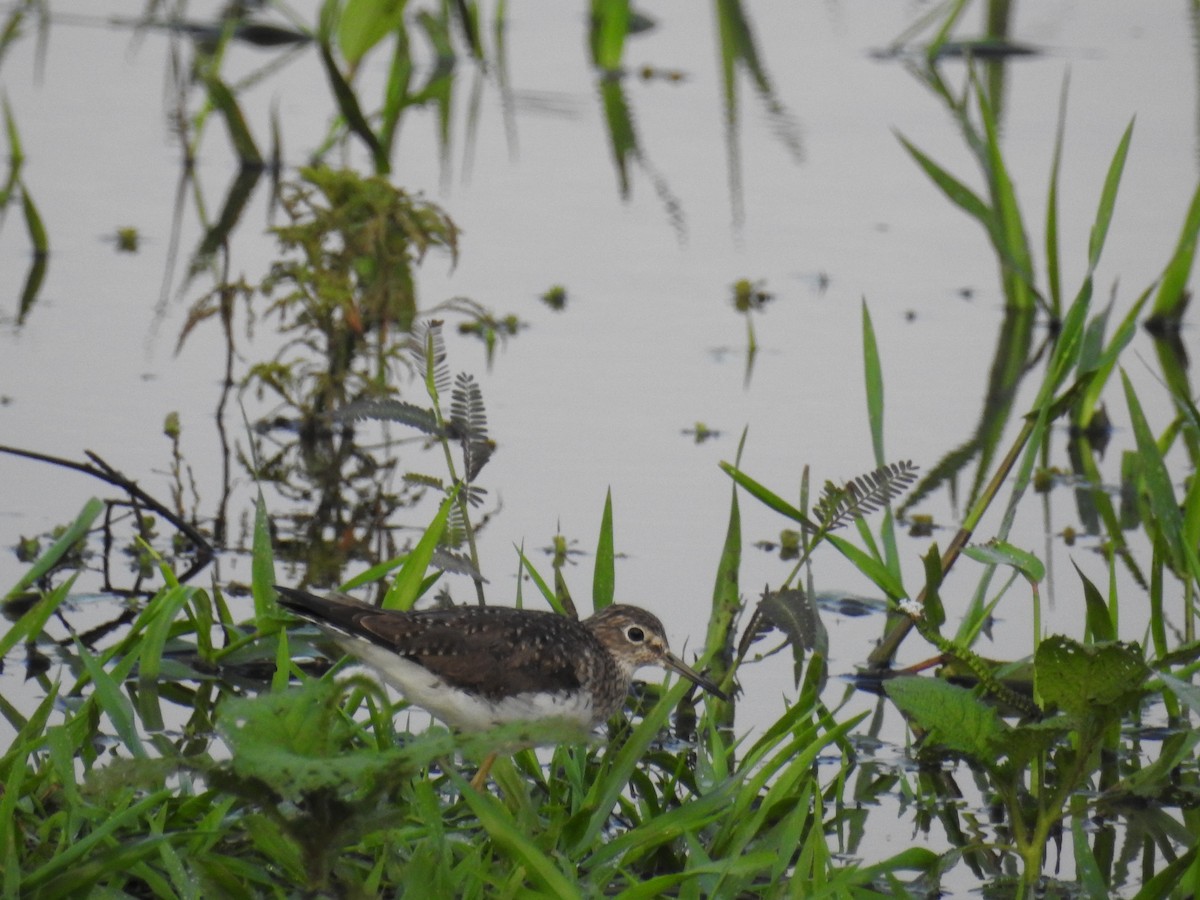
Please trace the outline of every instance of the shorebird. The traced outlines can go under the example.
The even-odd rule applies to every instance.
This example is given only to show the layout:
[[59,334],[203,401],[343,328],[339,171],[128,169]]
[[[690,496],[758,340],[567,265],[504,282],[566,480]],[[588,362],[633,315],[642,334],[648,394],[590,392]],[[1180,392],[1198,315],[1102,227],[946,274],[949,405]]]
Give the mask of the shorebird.
[[[366,663],[410,701],[454,729],[476,732],[507,723],[557,719],[591,730],[620,709],[637,669],[653,664],[678,673],[721,699],[727,698],[714,683],[700,675],[669,650],[662,622],[646,610],[627,605],[610,605],[583,621],[548,612],[489,606],[473,606],[415,611],[386,610],[344,597],[325,597],[277,585],[281,606],[323,628],[342,649]],[[471,783],[482,788],[496,753],[489,755]]]

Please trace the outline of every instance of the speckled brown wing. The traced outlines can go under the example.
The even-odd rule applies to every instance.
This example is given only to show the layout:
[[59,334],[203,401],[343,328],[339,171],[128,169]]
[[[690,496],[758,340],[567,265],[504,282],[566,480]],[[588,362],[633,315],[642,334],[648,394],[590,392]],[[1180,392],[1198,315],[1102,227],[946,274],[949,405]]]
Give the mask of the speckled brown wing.
[[277,585],[281,605],[323,626],[368,641],[414,660],[452,685],[493,699],[525,691],[577,690],[589,669],[604,652],[597,639],[579,622],[548,612],[521,611],[503,607],[462,607],[454,609],[407,612],[384,610],[347,598],[328,598]]
[[580,624],[556,614],[514,610],[502,607],[466,607],[454,610],[431,610],[405,614],[381,612],[357,619],[364,637],[415,661],[454,686],[493,699],[522,692],[572,690],[580,688],[590,654],[580,653],[580,640],[587,640],[587,647],[601,653],[597,640]]

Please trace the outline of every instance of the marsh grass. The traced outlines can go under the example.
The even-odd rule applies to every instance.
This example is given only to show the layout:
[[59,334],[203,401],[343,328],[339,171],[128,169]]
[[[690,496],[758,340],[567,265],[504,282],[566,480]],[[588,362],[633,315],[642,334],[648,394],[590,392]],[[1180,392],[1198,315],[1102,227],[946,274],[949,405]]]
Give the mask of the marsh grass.
[[[102,510],[93,500],[4,596],[12,623],[0,639],[0,653],[54,654],[54,666],[29,670],[42,695],[30,711],[0,696],[11,740],[0,761],[0,890],[9,897],[382,895],[412,883],[431,896],[856,897],[936,893],[945,874],[963,866],[986,887],[1025,897],[1054,890],[1047,850],[1067,837],[1078,891],[1098,897],[1136,884],[1139,898],[1189,896],[1200,877],[1196,714],[1200,714],[1195,604],[1200,578],[1200,426],[1177,333],[1200,230],[1200,203],[1194,197],[1162,277],[1121,310],[1119,297],[1097,312],[1093,276],[1106,241],[1134,128],[1118,138],[1088,238],[1086,274],[1073,295],[1061,284],[1058,213],[1063,113],[1051,158],[1042,271],[998,140],[1004,105],[995,71],[970,67],[958,91],[934,65],[968,3],[956,0],[930,15],[935,36],[914,71],[955,116],[985,186],[977,191],[902,137],[907,152],[949,201],[984,227],[1010,309],[999,335],[979,425],[968,441],[938,462],[892,512],[913,471],[886,454],[885,364],[866,302],[862,310],[863,372],[874,470],[812,495],[807,468],[797,473],[798,501],[741,469],[743,437],[733,462],[725,539],[717,551],[703,664],[735,700],[695,699],[686,683],[643,686],[601,739],[522,727],[468,739],[427,724],[376,686],[324,660],[320,638],[281,615],[271,590],[287,552],[261,493],[254,514],[249,602],[187,584],[151,550],[164,586],[132,610],[128,628],[104,642],[71,627],[74,579],[59,571]],[[389,608],[427,602],[447,571],[477,575],[472,504],[488,444],[481,395],[450,375],[434,329],[425,331],[415,370],[430,402],[383,405],[399,356],[386,334],[409,334],[418,316],[411,265],[429,245],[456,249],[456,231],[446,214],[366,177],[326,171],[291,199],[307,210],[280,233],[300,253],[276,272],[277,312],[308,355],[255,368],[254,385],[279,394],[318,434],[336,415],[376,418],[414,430],[442,451],[446,471],[410,474],[433,506],[406,552],[383,553],[343,588],[373,588]],[[475,56],[503,64],[503,4],[497,5],[493,50],[483,41],[476,4],[445,4],[419,21],[441,61],[416,89],[402,5],[328,2],[323,5],[317,44],[340,113],[324,152],[350,137],[367,148],[375,173],[385,173],[404,110],[431,102],[450,120],[450,34],[458,28]],[[827,665],[816,588],[830,546],[889,602],[880,642],[863,667],[914,735],[911,765],[887,766],[861,751],[879,736],[882,718],[826,705]],[[1072,634],[1046,633],[1041,613],[1046,561],[1012,541],[1012,522],[1052,459],[1052,425],[1073,422],[1069,464],[1106,555],[1074,567],[1083,611]],[[627,2],[594,3],[590,47],[622,192],[634,165],[648,166],[619,74],[633,22]],[[264,158],[221,71],[220,43],[202,76],[207,106],[191,120],[193,140],[216,110],[245,169],[196,255],[204,258],[230,236]],[[742,492],[797,524],[798,563],[749,610],[742,600]],[[786,125],[740,3],[717,4],[731,177],[736,175],[737,72],[746,71],[775,122]],[[794,691],[785,710],[756,733],[739,733],[735,687],[768,632],[793,652]],[[903,516],[975,463],[965,516],[949,543],[903,553],[896,531]],[[910,848],[880,860],[870,847],[872,804],[896,798],[910,805],[918,832],[940,823],[949,849]],[[1156,423],[1122,366],[1147,305],[1172,419]],[[1092,434],[1105,397],[1131,423],[1122,507],[1101,481]],[[518,601],[572,614],[576,605],[560,556],[549,579],[518,549]],[[608,495],[601,515],[590,594],[594,609],[614,602],[619,499]],[[989,621],[1005,613],[1030,620],[1028,652],[1015,659],[986,659],[979,647]],[[32,244],[49,244],[20,178],[20,138],[5,105],[11,163],[3,203],[21,196]],[[355,81],[363,59],[390,39],[390,79],[373,113]],[[937,675],[889,671],[900,645],[919,638],[938,651]],[[516,751],[498,763],[488,791],[470,789],[465,774],[496,745]],[[337,259],[324,241],[365,230],[393,240]],[[232,300],[255,292],[224,281],[193,319],[227,317]],[[249,465],[264,482],[293,470],[252,442]],[[331,440],[299,445],[309,459],[364,460]],[[997,822],[961,802],[964,768]],[[1146,633],[1129,634],[1132,606],[1149,605]],[[1017,391],[1028,382],[1034,397],[1017,420]],[[946,579],[965,570],[976,588],[962,592]],[[1043,346],[1032,345],[1039,314],[1050,326]],[[1177,478],[1171,454],[1185,458],[1191,477]],[[790,149],[802,150],[794,130],[781,129]],[[315,572],[342,572],[345,556]],[[1136,588],[1118,588],[1122,566]]]
[[[646,897],[681,891],[711,895],[777,893],[781,884],[822,887],[833,897],[932,863],[934,854],[909,852],[869,869],[837,863],[823,823],[841,790],[851,753],[846,739],[862,717],[839,721],[821,704],[814,678],[784,716],[753,743],[740,748],[707,712],[692,720],[692,742],[663,741],[690,685],[649,690],[631,718],[614,720],[603,746],[588,746],[572,735],[546,758],[527,750],[497,768],[494,791],[479,794],[467,786],[459,767],[498,744],[548,738],[522,726],[480,738],[458,738],[436,726],[421,735],[395,731],[397,707],[371,681],[305,676],[294,663],[309,651],[303,634],[287,631],[265,587],[275,575],[266,540],[254,548],[255,617],[237,623],[220,593],[178,585],[164,567],[165,588],[152,598],[121,641],[99,654],[76,641],[60,650],[76,684],[42,681],[47,696],[31,716],[4,709],[16,737],[0,763],[4,886],[11,896],[61,896],[103,889],[181,897],[282,895],[310,891],[358,894],[420,879],[442,895],[481,896],[528,887],[571,897],[607,891]],[[70,582],[18,618],[5,643],[34,638],[70,589]],[[611,542],[611,515],[605,513],[595,580],[601,600],[609,588],[604,546]],[[840,767],[818,766],[819,758],[831,748],[844,758]],[[414,568],[396,580],[409,585],[422,572]]]

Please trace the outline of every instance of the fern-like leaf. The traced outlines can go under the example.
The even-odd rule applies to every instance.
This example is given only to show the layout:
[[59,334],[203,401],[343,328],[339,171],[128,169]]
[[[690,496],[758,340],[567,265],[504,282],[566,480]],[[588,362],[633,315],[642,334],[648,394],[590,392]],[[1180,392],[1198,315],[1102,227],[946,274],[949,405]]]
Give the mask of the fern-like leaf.
[[461,504],[456,503],[451,505],[439,546],[445,549],[460,548],[466,541],[468,527]]
[[371,419],[395,422],[415,428],[420,431],[435,437],[442,437],[443,429],[439,428],[436,416],[433,410],[395,399],[367,399],[353,402],[339,409],[334,416],[335,420],[343,422]]
[[495,450],[495,444],[488,438],[486,413],[480,387],[471,374],[459,373],[452,394],[450,420],[454,434],[460,441],[464,455],[465,479],[468,483],[474,481]]
[[418,485],[440,491],[445,491],[445,486],[442,480],[435,476],[427,475],[422,473],[408,472],[403,475],[404,481],[411,485]]
[[431,562],[432,566],[450,573],[466,575],[479,582],[488,583],[468,557],[460,553],[454,552],[444,547],[439,547],[434,550]]
[[442,334],[442,320],[431,320],[427,323],[423,340],[412,349],[419,369],[427,376],[432,372],[434,388],[439,396],[448,393],[451,389],[451,376],[447,360],[447,352]]
[[871,472],[857,477],[840,487],[830,482],[826,482],[820,499],[814,509],[815,516],[825,529],[833,530],[881,508],[900,495],[916,478],[918,467],[909,460],[882,466]]

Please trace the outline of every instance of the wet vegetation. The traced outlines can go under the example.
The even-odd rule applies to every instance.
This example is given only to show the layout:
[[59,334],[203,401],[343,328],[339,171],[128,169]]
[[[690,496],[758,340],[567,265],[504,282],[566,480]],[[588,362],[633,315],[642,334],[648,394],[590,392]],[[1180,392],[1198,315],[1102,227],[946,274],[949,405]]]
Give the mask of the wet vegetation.
[[[493,747],[528,744],[533,726],[465,738],[403,712],[403,703],[338,662],[318,633],[281,612],[272,589],[285,565],[308,585],[357,591],[391,608],[452,601],[451,577],[469,585],[466,602],[548,605],[565,615],[615,602],[619,520],[606,502],[592,547],[591,597],[569,568],[574,550],[561,535],[549,568],[519,547],[515,597],[482,573],[475,541],[499,509],[484,481],[493,450],[484,384],[455,369],[446,331],[480,337],[489,353],[522,329],[517,316],[463,297],[422,303],[419,270],[430,253],[454,260],[461,251],[453,210],[406,191],[394,173],[397,136],[409,110],[432,111],[448,132],[463,65],[505,78],[505,5],[323,1],[311,22],[250,12],[201,23],[150,4],[145,19],[115,27],[177,29],[190,37],[176,116],[188,191],[197,150],[219,118],[241,169],[230,190],[178,278],[191,306],[178,342],[218,328],[227,348],[217,420],[245,434],[226,463],[253,478],[258,496],[239,537],[227,495],[202,516],[170,416],[172,498],[158,500],[94,453],[86,463],[3,447],[47,465],[69,466],[120,491],[117,501],[88,500],[61,532],[20,542],[25,574],[5,595],[0,655],[40,692],[32,711],[0,695],[12,739],[0,758],[0,865],[4,896],[385,896],[411,889],[423,896],[820,897],[937,896],[947,878],[975,880],[988,896],[1192,896],[1200,877],[1196,600],[1200,579],[1200,426],[1181,333],[1200,222],[1198,190],[1160,277],[1129,302],[1097,303],[1094,274],[1104,252],[1136,126],[1118,137],[1096,199],[1083,278],[1066,285],[1058,252],[1063,126],[1054,145],[1038,251],[1003,150],[1004,65],[1036,50],[1009,42],[1001,14],[980,42],[956,34],[969,0],[940,6],[885,52],[953,116],[976,173],[960,176],[901,134],[914,171],[986,233],[1006,306],[975,431],[941,458],[917,465],[888,454],[884,370],[868,299],[862,305],[861,361],[874,468],[846,482],[767,484],[741,461],[749,434],[723,467],[730,489],[724,546],[713,557],[714,588],[705,643],[695,663],[735,699],[702,698],[685,682],[642,687],[600,740],[501,756],[484,793],[468,787],[469,772]],[[276,122],[251,121],[221,63],[234,41],[256,41],[274,54],[252,78],[265,78],[291,54],[317,53],[338,113],[306,168],[283,166]],[[1048,633],[1041,622],[1046,562],[1011,539],[1016,514],[1069,481],[1080,518],[1102,546],[1106,579],[1070,572],[1083,603],[1073,633]],[[676,197],[645,159],[625,94],[624,41],[645,23],[626,1],[591,0],[586,31],[620,194],[642,166],[673,228],[683,228]],[[717,0],[716,23],[731,136],[739,119],[735,72],[747,72],[789,154],[802,155],[800,139],[774,90],[741,2]],[[19,123],[4,104],[9,166],[0,195],[0,225],[21,226],[33,252],[15,322],[34,325],[51,245],[23,173]],[[275,193],[277,258],[258,278],[231,278],[227,254],[250,195],[265,177]],[[778,719],[754,733],[739,727],[737,690],[743,667],[777,652],[790,653],[795,683]],[[763,590],[742,582],[744,504],[761,504],[779,516],[790,574]],[[833,607],[846,616],[883,609],[878,642],[847,689],[829,680],[829,635],[820,613]],[[960,489],[963,516],[948,542],[929,541],[906,580],[899,528],[930,534],[924,499]],[[79,585],[101,572],[103,592],[129,597],[120,617],[82,632],[73,625]],[[1142,396],[1124,371],[1139,324],[1154,334],[1161,397]],[[1000,614],[1030,622],[1027,651],[1011,659],[987,659],[978,646]],[[863,602],[817,591],[820,567],[836,553],[877,589]],[[1103,483],[1096,460],[1112,436],[1102,396],[1130,423],[1119,491]],[[773,294],[748,277],[732,285],[733,307],[745,319],[748,378],[758,344],[753,321]],[[53,28],[48,4],[30,0],[2,14],[0,57],[31,28]],[[240,546],[252,559],[249,584],[201,583],[214,551]],[[885,711],[903,716],[912,740],[901,762],[874,753]],[[951,569],[968,571],[976,587],[964,611],[950,615],[942,590]],[[880,854],[870,833],[897,829],[890,804],[901,806],[906,849]],[[918,640],[932,648],[927,664],[898,669],[897,650]],[[1135,603],[1152,610],[1145,635],[1122,628],[1122,611]],[[257,357],[244,322],[279,336],[272,353]],[[570,292],[542,272],[545,305],[563,310]],[[1053,464],[1052,429],[1068,424],[1069,461]],[[876,716],[846,710],[858,692],[879,694]],[[124,588],[110,575],[123,556],[139,575]],[[413,64],[416,40],[435,48],[433,67]],[[365,59],[385,60],[381,84],[363,77]],[[241,401],[269,411],[244,424],[234,411]],[[1062,855],[1074,861],[1070,879],[1056,877]],[[922,840],[936,824],[948,847]],[[1118,571],[1139,589],[1118,591]]]

